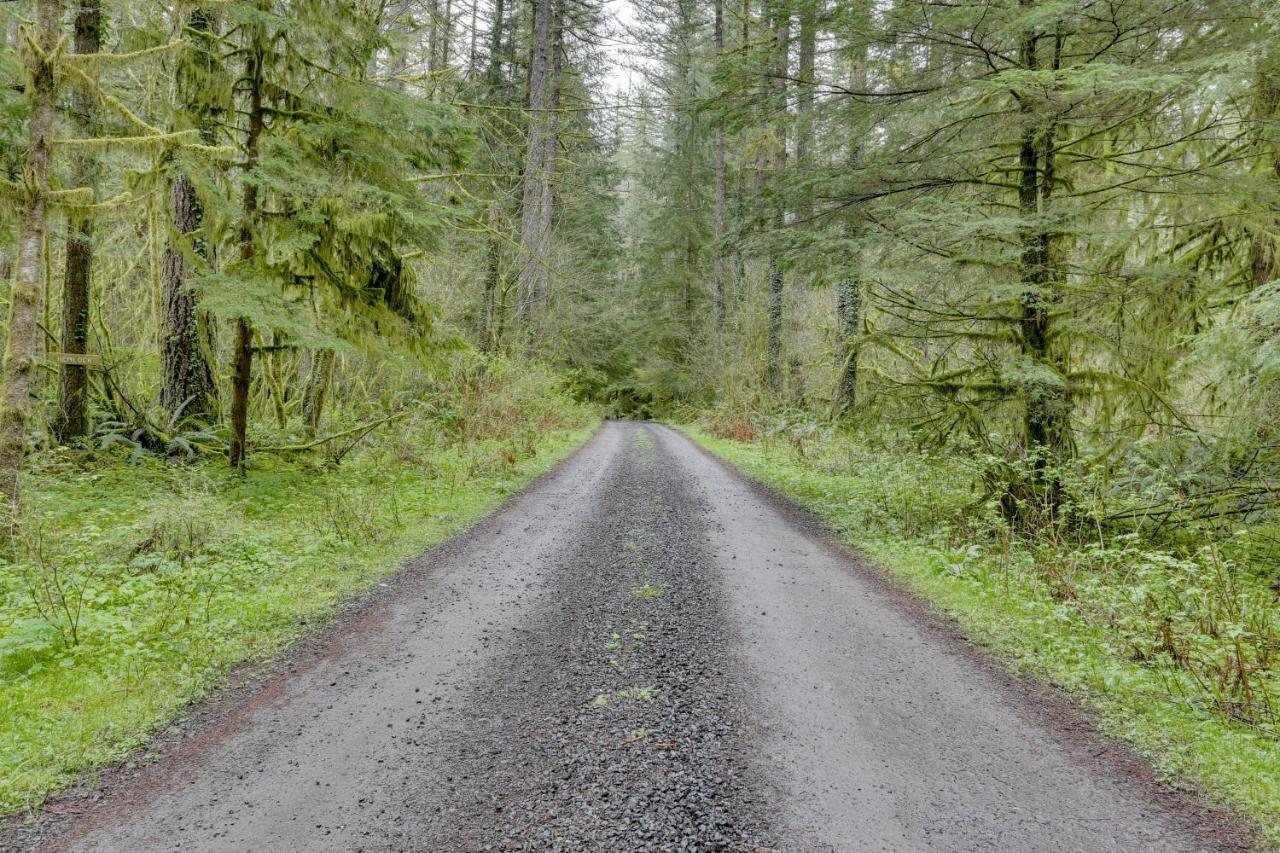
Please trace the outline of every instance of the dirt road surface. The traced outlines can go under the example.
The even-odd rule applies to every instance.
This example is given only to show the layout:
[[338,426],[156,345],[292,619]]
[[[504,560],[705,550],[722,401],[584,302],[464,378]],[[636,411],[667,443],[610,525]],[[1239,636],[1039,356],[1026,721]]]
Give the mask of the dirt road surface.
[[7,829],[0,840],[14,849],[97,851],[456,851],[468,850],[1169,851],[1246,849],[1234,826],[1189,796],[1165,789],[1130,751],[1097,735],[1061,696],[1006,677],[950,627],[839,547],[805,517],[663,426],[609,423],[577,455],[462,538],[423,556],[369,600],[281,662],[274,674],[204,705],[156,749],[156,761],[107,773],[101,788],[65,796],[34,826]]

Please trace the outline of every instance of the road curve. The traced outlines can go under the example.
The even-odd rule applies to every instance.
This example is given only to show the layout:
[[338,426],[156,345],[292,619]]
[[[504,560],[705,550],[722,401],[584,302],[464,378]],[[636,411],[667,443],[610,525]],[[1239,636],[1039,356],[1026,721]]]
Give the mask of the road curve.
[[743,479],[666,426],[608,423],[578,454],[465,536],[416,560],[374,598],[285,660],[279,671],[253,690],[211,702],[153,764],[109,776],[100,796],[79,794],[75,818],[49,819],[7,839],[17,849],[97,851],[809,850],[862,851],[1169,851],[1246,849],[1231,825],[1186,796],[1163,789],[1126,749],[1093,734],[1061,698],[1010,679],[872,569],[827,541],[802,514]]

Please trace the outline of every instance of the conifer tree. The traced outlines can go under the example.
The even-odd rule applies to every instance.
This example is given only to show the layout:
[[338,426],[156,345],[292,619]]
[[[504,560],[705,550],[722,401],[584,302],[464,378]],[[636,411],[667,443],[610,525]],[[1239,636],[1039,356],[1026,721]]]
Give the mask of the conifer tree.
[[[170,230],[164,257],[163,275],[161,347],[162,381],[160,399],[170,418],[206,417],[214,413],[217,391],[212,362],[214,348],[213,325],[200,309],[192,283],[193,268],[212,263],[211,242],[205,230],[204,211],[190,163],[172,159],[169,198]],[[217,93],[222,92],[220,63],[215,54],[217,14],[207,9],[192,7],[183,22],[186,42],[175,71],[175,128],[198,128],[201,143],[209,148],[217,145],[216,118],[226,110]]]
[[34,29],[23,32],[27,95],[30,105],[27,149],[19,193],[21,206],[16,271],[11,288],[4,370],[4,395],[0,410],[0,492],[13,512],[18,508],[21,469],[26,446],[26,431],[32,404],[32,384],[41,349],[40,321],[46,273],[43,254],[51,192],[54,112],[57,89],[55,65],[61,45],[62,3],[58,0],[37,0]]
[[550,296],[550,243],[554,201],[554,178],[558,156],[557,130],[561,73],[563,65],[563,40],[565,0],[534,0],[529,49],[528,113],[521,213],[521,315],[529,322]]
[[[198,277],[202,306],[233,323],[230,462],[237,468],[246,465],[254,354],[270,346],[331,348],[364,334],[402,334],[424,342],[431,318],[414,294],[400,254],[404,246],[429,249],[456,214],[421,190],[415,179],[438,168],[459,168],[471,144],[470,134],[447,109],[368,79],[366,70],[382,43],[362,11],[326,0],[256,0],[228,5],[227,12],[241,65],[235,87],[241,102],[243,175],[239,188],[236,262]],[[261,342],[268,337],[288,339],[287,344]],[[310,301],[316,311],[300,310]]]
[[[73,214],[69,216],[62,303],[62,324],[61,349],[66,356],[83,356],[87,353],[91,284],[93,265],[93,233],[91,216]],[[87,366],[69,361],[61,366],[58,407],[53,426],[57,439],[65,443],[88,432],[87,401]],[[80,0],[74,18],[74,51],[80,55],[95,55],[101,50],[103,21],[100,0]],[[96,135],[96,94],[91,87],[76,86],[73,103],[74,128],[78,136],[89,139]],[[97,156],[91,149],[75,152],[73,185],[93,189],[97,182]]]

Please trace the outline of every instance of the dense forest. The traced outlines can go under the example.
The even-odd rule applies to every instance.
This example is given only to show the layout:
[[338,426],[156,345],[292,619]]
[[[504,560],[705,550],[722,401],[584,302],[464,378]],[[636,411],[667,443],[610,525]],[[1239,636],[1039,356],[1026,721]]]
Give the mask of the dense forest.
[[[318,431],[327,405],[363,402],[348,383],[377,364],[386,391],[392,363],[409,374],[458,349],[545,363],[568,378],[576,394],[629,416],[714,406],[731,414],[795,409],[936,445],[963,440],[998,458],[1009,504],[1040,486],[1061,503],[1060,465],[1076,458],[1130,472],[1138,458],[1202,489],[1200,500],[1244,514],[1268,501],[1270,336],[1278,150],[1273,131],[1280,81],[1266,10],[1236,3],[1010,4],[643,4],[627,30],[589,3],[457,8],[412,2],[143,4],[7,3],[4,278],[12,280],[3,457],[12,496],[23,451],[114,435],[151,453],[223,452],[240,467],[270,432]],[[630,40],[642,82],[623,93],[604,90],[609,45]]]
[[[742,466],[861,533],[874,555],[919,548],[928,586],[969,583],[1007,590],[1016,571],[1054,626],[1012,632],[1103,634],[1116,661],[1156,673],[1144,685],[1050,668],[1051,679],[1093,693],[1131,691],[1132,711],[1157,694],[1247,740],[1251,758],[1230,765],[1189,748],[1168,766],[1217,783],[1250,812],[1274,820],[1280,709],[1280,492],[1280,8],[1264,0],[638,0],[628,5],[585,0],[9,0],[0,3],[0,278],[7,301],[0,448],[6,543],[0,674],[13,719],[34,720],[51,699],[117,678],[184,683],[141,707],[105,742],[97,735],[123,712],[75,692],[100,723],[50,722],[40,743],[79,741],[40,764],[8,723],[0,810],[31,803],[83,766],[109,760],[214,677],[189,665],[200,654],[219,667],[258,651],[224,645],[235,604],[263,575],[237,577],[227,538],[307,508],[315,515],[253,565],[330,547],[403,557],[418,543],[387,485],[414,483],[424,501],[512,490],[573,445],[600,416],[681,422]],[[298,633],[284,587],[259,605],[278,645]],[[374,568],[306,604],[318,610],[373,582]],[[470,498],[450,516],[449,530],[492,504]]]

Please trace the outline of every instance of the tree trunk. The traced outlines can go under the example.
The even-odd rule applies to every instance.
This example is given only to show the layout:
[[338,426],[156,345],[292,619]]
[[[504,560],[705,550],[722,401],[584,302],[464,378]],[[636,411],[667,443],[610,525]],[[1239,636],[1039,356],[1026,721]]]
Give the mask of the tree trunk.
[[789,370],[788,389],[792,403],[797,409],[806,409],[808,401],[803,369],[803,365],[799,357],[793,355],[790,359],[788,364]]
[[[835,411],[837,415],[846,415],[853,411],[857,403],[858,354],[857,342],[861,329],[863,302],[861,276],[861,260],[859,250],[855,245],[850,251],[848,262],[852,266],[851,274],[845,276],[837,283],[837,383],[835,391]],[[867,84],[867,64],[868,46],[866,40],[861,40],[851,68],[849,89],[855,92],[865,91]],[[863,162],[862,137],[860,131],[854,131],[847,159],[852,169],[860,169]],[[855,235],[861,228],[859,224],[853,227]]]
[[783,304],[784,296],[783,275],[775,255],[771,255],[769,260],[768,279],[767,345],[766,362],[766,383],[769,391],[776,396],[781,393],[783,380],[782,361]]
[[236,321],[236,333],[233,348],[234,357],[233,370],[231,416],[232,437],[229,450],[229,460],[232,467],[244,470],[247,458],[247,449],[246,440],[249,393],[251,381],[253,329],[248,319],[242,317]]
[[[726,252],[727,220],[726,202],[727,194],[724,119],[718,118],[716,123],[714,141],[715,187],[714,232],[716,245],[715,254],[715,324],[717,332],[723,332],[726,314],[726,295],[728,275],[728,260]],[[714,0],[714,42],[717,62],[722,59],[724,48],[724,0]]]
[[[1255,94],[1255,123],[1260,128],[1273,128],[1280,117],[1280,47],[1274,43],[1278,34],[1272,34],[1257,68],[1257,78]],[[1280,238],[1280,211],[1273,208],[1265,213],[1262,226],[1253,238],[1250,255],[1252,278],[1255,287],[1260,287],[1280,277],[1280,247],[1276,246]],[[1259,133],[1259,150],[1265,180],[1273,184],[1280,181],[1280,141],[1276,140],[1274,132],[1264,131]]]
[[470,8],[469,45],[467,69],[468,78],[474,78],[477,72],[478,20],[478,10],[479,0],[471,0]]
[[[1052,198],[1055,180],[1053,151],[1055,131],[1052,125],[1044,126],[1035,116],[1035,109],[1028,94],[1021,97],[1024,124],[1020,145],[1019,213],[1029,224],[1023,228],[1020,267],[1023,284],[1019,329],[1022,354],[1032,365],[1036,374],[1021,388],[1025,406],[1024,424],[1028,447],[1037,453],[1036,467],[1051,513],[1061,504],[1061,480],[1049,470],[1051,458],[1060,458],[1069,449],[1071,403],[1065,384],[1065,367],[1054,352],[1051,339],[1052,310],[1057,301],[1053,288],[1054,234],[1042,223]],[[1038,43],[1045,35],[1032,32],[1025,34],[1019,56],[1028,71],[1039,69]],[[1061,38],[1055,39],[1053,68],[1060,62]],[[1023,0],[1023,6],[1033,5],[1035,0]]]
[[56,82],[52,58],[58,41],[62,9],[61,0],[37,0],[35,39],[41,54],[25,51],[30,105],[29,134],[24,173],[24,196],[20,218],[17,269],[11,290],[8,332],[4,371],[4,397],[0,412],[0,494],[6,499],[13,514],[8,520],[10,526],[16,524],[20,500],[20,477],[25,450],[27,421],[31,407],[31,386],[42,344],[40,327],[45,280],[44,248],[51,165]]
[[[766,377],[768,389],[776,398],[781,394],[783,383],[783,336],[784,280],[776,249],[771,249],[769,260],[769,293],[767,327]],[[774,58],[771,86],[775,96],[772,107],[786,115],[786,89],[790,36],[790,18],[785,3],[773,2],[769,24],[773,30]],[[772,179],[775,190],[779,190],[787,164],[786,133],[785,124],[776,127],[777,137],[774,141]],[[779,198],[774,215],[774,226],[780,230],[786,225],[786,212]]]
[[549,215],[552,211],[549,180],[554,171],[554,127],[553,120],[559,72],[559,16],[562,9],[561,0],[535,0],[532,39],[530,47],[529,80],[527,103],[529,111],[521,226],[521,277],[520,312],[526,323],[531,322],[537,307],[546,297],[550,282],[547,270],[550,222]]
[[[234,347],[234,365],[232,387],[231,416],[232,435],[229,451],[230,466],[243,470],[247,460],[247,448],[246,439],[249,395],[252,376],[252,353],[253,329],[249,318],[242,316],[237,320]],[[246,171],[252,170],[258,162],[259,142],[264,125],[263,88],[264,37],[259,26],[253,34],[248,57],[249,103],[248,125],[246,135]],[[258,189],[255,183],[247,182],[244,189],[243,213],[244,217],[240,238],[240,262],[246,266],[252,263],[255,254],[254,237],[258,207]]]
[[437,83],[435,79],[438,69],[437,59],[440,24],[440,17],[438,0],[428,0],[426,11],[428,20],[427,45],[427,75],[431,82],[433,92]]
[[490,230],[487,238],[486,259],[486,269],[484,282],[483,311],[482,349],[487,352],[497,351],[498,345],[499,311],[498,294],[501,277],[501,249],[498,232],[502,226],[499,203],[496,199],[490,206],[488,226]]
[[[203,233],[203,209],[189,176],[180,172],[174,176],[170,190],[170,235],[162,266],[162,310],[163,324],[160,337],[162,369],[161,402],[172,419],[213,415],[216,407],[217,389],[210,358],[212,353],[211,324],[200,313],[197,298],[190,288],[192,270],[191,255],[206,263],[210,260],[208,242]],[[190,13],[189,28],[199,32],[214,32],[214,22],[208,12],[198,9]],[[216,144],[216,134],[209,115],[197,115],[203,143],[210,145]],[[179,91],[179,101],[190,102],[196,92]]]
[[855,276],[848,276],[837,284],[837,323],[839,366],[836,394],[836,410],[840,415],[852,410],[856,402],[858,359],[856,345],[861,319],[861,295],[860,284]]
[[208,343],[207,325],[200,315],[197,300],[189,285],[192,268],[181,240],[191,240],[192,250],[197,257],[204,258],[207,252],[204,237],[191,238],[202,226],[202,211],[193,186],[186,174],[179,174],[174,178],[170,194],[170,209],[173,233],[163,262],[163,310],[164,324],[161,341],[163,380],[160,400],[172,419],[208,415],[213,412],[216,395],[214,376],[206,351]]
[[441,25],[439,70],[443,71],[447,70],[451,57],[453,13],[452,8],[452,0],[446,0]]
[[304,395],[303,410],[307,437],[313,436],[318,432],[323,416],[323,412],[332,382],[332,378],[336,361],[336,352],[332,350],[322,350],[315,354]]
[[[92,222],[88,216],[72,215],[67,223],[66,258],[64,276],[61,346],[64,353],[82,356],[87,352],[91,280],[93,259]],[[83,364],[64,364],[61,368],[57,411],[51,427],[59,443],[65,443],[88,433],[87,402],[87,367]],[[74,50],[79,55],[96,54],[101,50],[102,13],[99,0],[81,0],[75,19],[74,32]],[[80,86],[74,95],[72,112],[77,135],[87,138],[97,135],[97,99],[94,93]],[[76,154],[73,183],[78,187],[97,187],[97,158],[89,150]]]
[[263,370],[266,387],[278,429],[284,431],[288,424],[287,406],[288,402],[288,389],[286,357],[286,336],[277,331],[272,334],[270,351],[264,359]]
[[490,36],[489,61],[487,75],[489,87],[493,90],[497,89],[502,81],[502,36],[504,29],[505,21],[504,0],[494,0],[494,14]]
[[544,264],[541,270],[540,297],[543,303],[550,297],[550,240],[554,213],[555,191],[555,177],[559,156],[560,90],[563,67],[563,24],[564,0],[553,0],[553,30],[548,105],[550,110],[546,122],[545,152],[542,161],[542,175],[540,231]]
[[[807,168],[813,145],[814,131],[812,116],[815,98],[815,71],[817,20],[816,0],[802,0],[799,13],[797,88],[796,109],[797,114],[795,151],[797,164],[800,168]],[[797,215],[801,221],[808,221],[813,215],[813,192],[807,188],[802,193],[798,205]]]

